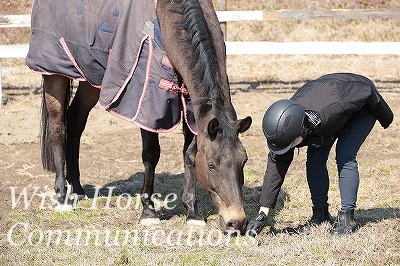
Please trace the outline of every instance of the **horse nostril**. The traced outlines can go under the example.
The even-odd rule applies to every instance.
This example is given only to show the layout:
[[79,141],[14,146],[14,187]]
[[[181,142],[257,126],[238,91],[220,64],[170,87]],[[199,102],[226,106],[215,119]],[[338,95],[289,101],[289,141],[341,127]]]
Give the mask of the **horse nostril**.
[[231,220],[226,223],[226,230],[230,232],[231,233],[239,234],[244,234],[247,223],[247,219],[245,219],[240,221],[238,220]]
[[245,232],[247,224],[247,220],[246,218],[240,219],[232,219],[226,222],[225,221],[221,215],[219,217],[219,221],[221,229],[226,233],[232,234],[243,235],[245,234]]
[[233,230],[236,229],[234,225],[234,222],[230,221],[226,224],[226,228],[229,230]]

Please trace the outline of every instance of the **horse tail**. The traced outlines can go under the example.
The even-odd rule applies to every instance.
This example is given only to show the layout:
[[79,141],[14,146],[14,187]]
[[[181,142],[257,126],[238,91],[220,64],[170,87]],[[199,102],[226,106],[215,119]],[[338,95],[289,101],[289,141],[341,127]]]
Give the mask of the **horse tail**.
[[[50,127],[49,114],[46,103],[45,96],[44,83],[42,79],[42,91],[43,89],[41,108],[41,130],[40,134],[41,136],[40,140],[41,144],[41,157],[43,169],[53,172],[55,172],[55,165],[52,146],[50,138]],[[67,127],[67,111],[68,109],[73,87],[71,78],[67,84],[66,88],[66,94],[63,113],[64,114],[63,122],[66,129]],[[68,138],[64,137],[65,141]],[[66,135],[67,130],[65,130]]]

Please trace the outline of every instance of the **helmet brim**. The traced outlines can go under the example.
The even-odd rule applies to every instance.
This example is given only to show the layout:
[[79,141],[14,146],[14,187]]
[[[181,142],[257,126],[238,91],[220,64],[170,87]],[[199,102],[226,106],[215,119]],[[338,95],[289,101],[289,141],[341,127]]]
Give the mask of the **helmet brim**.
[[267,144],[271,152],[276,153],[274,154],[280,155],[284,154],[290,150],[290,149],[295,147],[300,144],[303,140],[303,138],[304,137],[300,136],[293,140],[293,141],[289,146],[285,147],[278,147],[274,145],[269,141],[267,139]]

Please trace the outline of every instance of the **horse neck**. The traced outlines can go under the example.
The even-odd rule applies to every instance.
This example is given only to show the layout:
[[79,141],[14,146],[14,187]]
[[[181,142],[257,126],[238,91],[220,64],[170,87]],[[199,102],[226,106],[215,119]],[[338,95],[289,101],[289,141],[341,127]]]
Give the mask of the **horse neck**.
[[209,31],[210,37],[214,45],[215,54],[217,59],[218,69],[218,74],[221,86],[221,95],[223,103],[228,118],[234,120],[231,108],[231,103],[230,88],[227,74],[226,69],[226,50],[224,36],[217,16],[214,8],[212,0],[203,0],[198,2],[199,3],[203,12]]
[[[225,50],[225,46],[221,29],[211,1],[207,0],[189,2],[179,1],[159,0],[157,4],[157,12],[162,32],[165,50],[171,62],[182,77],[188,88],[192,101],[196,101],[197,99],[218,97],[225,110],[225,115],[233,120],[231,105],[230,91],[226,71]],[[179,11],[182,6],[187,4],[191,12],[183,14]],[[199,106],[194,106],[196,114],[200,108]],[[200,38],[192,38],[188,36],[203,36]],[[196,120],[204,120],[200,116]],[[198,3],[200,8],[197,8],[195,2]],[[188,40],[188,42],[182,42],[182,40]],[[206,24],[206,27],[201,26]],[[192,14],[199,14],[195,16]]]
[[207,134],[209,121],[210,122],[213,118],[217,118],[221,129],[229,127],[228,125],[232,123],[231,114],[232,114],[231,110],[227,111],[224,106],[221,97],[218,99],[211,99],[203,97],[197,98],[195,92],[193,97],[191,93],[191,101],[193,105],[195,119],[197,126],[199,135]]

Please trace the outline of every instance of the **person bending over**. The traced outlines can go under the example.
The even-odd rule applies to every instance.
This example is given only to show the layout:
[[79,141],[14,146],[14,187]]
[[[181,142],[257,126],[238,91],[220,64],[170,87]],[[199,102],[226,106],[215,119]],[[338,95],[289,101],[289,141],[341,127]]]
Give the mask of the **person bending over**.
[[[356,206],[359,183],[359,174],[357,160],[357,153],[374,126],[377,119],[383,128],[387,128],[393,121],[393,113],[372,82],[366,77],[351,73],[335,73],[322,76],[305,84],[289,99],[284,99],[274,102],[266,111],[262,122],[262,126],[269,150],[267,166],[259,202],[261,207],[257,216],[249,222],[246,229],[249,235],[255,236],[262,230],[266,223],[269,210],[275,207],[280,190],[289,167],[293,159],[295,147],[307,146],[306,175],[313,205],[311,219],[305,224],[295,229],[299,233],[308,234],[313,226],[328,222],[334,225],[331,231],[331,235],[341,235],[354,232],[358,229],[354,219],[354,210]],[[328,199],[329,179],[327,167],[328,154],[336,140],[336,161],[339,179],[341,206],[335,224],[328,210]]]

